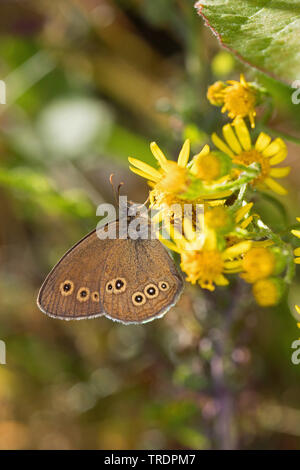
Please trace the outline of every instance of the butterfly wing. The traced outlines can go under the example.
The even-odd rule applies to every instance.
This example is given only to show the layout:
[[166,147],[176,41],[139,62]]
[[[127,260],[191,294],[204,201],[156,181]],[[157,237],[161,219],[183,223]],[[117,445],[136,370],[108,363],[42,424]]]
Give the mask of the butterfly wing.
[[65,320],[94,318],[104,315],[111,319],[125,323],[144,323],[163,316],[177,301],[183,289],[183,280],[170,256],[160,241],[156,240],[109,239],[101,240],[97,237],[97,233],[94,231],[85,237],[69,250],[52,270],[47,277],[40,290],[37,302],[39,307],[43,312],[52,317]]
[[160,241],[156,240],[143,240],[119,239],[114,241],[114,249],[106,260],[103,276],[100,283],[101,302],[107,318],[125,323],[144,323],[163,316],[177,301],[183,289],[183,279],[177,270],[174,262]]
[[103,275],[104,266],[113,246],[113,240],[100,240],[97,235],[95,230],[85,237],[69,250],[52,270],[47,277],[42,286],[38,295],[37,304],[42,311],[51,317],[68,320],[75,319],[94,318],[103,315],[104,311],[100,299],[100,280]]

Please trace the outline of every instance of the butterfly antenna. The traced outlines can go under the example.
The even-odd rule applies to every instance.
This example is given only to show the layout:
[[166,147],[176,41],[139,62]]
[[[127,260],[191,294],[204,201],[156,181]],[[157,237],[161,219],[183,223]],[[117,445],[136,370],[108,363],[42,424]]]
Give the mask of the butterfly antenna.
[[149,194],[147,198],[144,202],[143,205],[145,205],[149,202],[150,198]]
[[124,182],[120,182],[117,188],[117,194],[119,199],[120,194],[120,190],[121,188],[124,184]]
[[124,183],[123,182],[119,183],[119,184],[116,190],[116,188],[113,179],[115,175],[112,173],[109,178],[110,183],[112,187],[115,200],[117,206],[119,202],[120,190]]

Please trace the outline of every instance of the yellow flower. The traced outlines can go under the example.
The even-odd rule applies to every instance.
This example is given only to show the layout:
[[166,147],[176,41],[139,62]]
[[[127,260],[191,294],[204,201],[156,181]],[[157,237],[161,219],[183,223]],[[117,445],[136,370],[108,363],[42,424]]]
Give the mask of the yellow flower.
[[243,268],[244,272],[241,276],[246,282],[253,283],[261,279],[266,278],[273,274],[278,274],[284,270],[285,264],[285,260],[284,256],[280,252],[279,248],[275,247],[258,246],[256,245],[251,248],[246,254],[243,260]]
[[187,171],[186,166],[189,160],[190,148],[190,142],[188,138],[184,143],[179,155],[177,162],[167,160],[164,154],[154,141],[149,145],[152,153],[157,160],[160,166],[160,171],[140,160],[130,157],[128,159],[131,165],[130,168],[133,172],[145,178],[149,181],[155,183],[156,188],[166,192],[175,194],[186,191],[187,185]]
[[252,290],[256,301],[259,305],[264,307],[273,306],[277,304],[281,298],[284,291],[284,281],[280,278],[270,278],[266,279],[262,279],[257,281],[253,286]]
[[240,275],[243,279],[250,283],[252,283],[260,279],[265,278],[269,276],[273,273],[275,266],[276,261],[274,255],[271,251],[266,248],[262,247],[256,247],[251,249],[250,249],[243,259],[243,267],[244,273]]
[[251,283],[269,276],[273,273],[275,266],[275,262],[276,262],[274,254],[267,248],[261,247],[251,248],[245,256],[243,260],[243,269],[245,272],[240,276],[246,281]]
[[194,155],[191,166],[191,173],[206,182],[209,183],[215,182],[221,178],[224,182],[227,176],[228,177],[231,170],[232,164],[230,157],[223,153],[214,151],[210,151],[210,147],[206,144],[198,155]]
[[[175,204],[182,205],[187,202],[202,203],[204,199],[213,199],[226,197],[232,194],[231,190],[223,191],[221,187],[216,192],[209,191],[209,187],[203,187],[203,195],[200,190],[199,196],[186,197],[184,201],[180,196],[188,190],[192,182],[190,181],[196,179],[195,168],[197,157],[190,165],[194,168],[193,172],[187,167],[190,153],[190,141],[188,138],[184,143],[179,155],[177,162],[168,160],[155,142],[150,143],[150,148],[160,167],[158,170],[153,167],[140,160],[130,157],[128,159],[131,165],[130,168],[133,172],[147,179],[149,184],[153,188],[149,195],[151,207],[152,207],[169,212],[169,207]],[[224,171],[224,164],[220,166],[220,172]],[[224,154],[223,158],[224,162],[228,156]]]
[[222,106],[224,103],[224,97],[222,93],[226,85],[221,81],[217,81],[212,85],[208,87],[207,96],[208,99],[211,104],[215,106]]
[[251,241],[242,241],[222,251],[217,248],[216,242],[216,238],[211,236],[203,238],[191,230],[191,225],[188,229],[187,221],[184,221],[186,225],[186,230],[188,238],[178,233],[172,227],[171,230],[172,241],[167,240],[160,238],[161,241],[170,249],[181,255],[181,270],[187,274],[187,281],[193,284],[198,283],[201,287],[212,291],[215,289],[215,285],[222,286],[228,285],[228,281],[224,274],[230,274],[242,271],[242,255],[250,249],[251,245]]
[[233,227],[233,219],[227,207],[223,206],[215,206],[217,207],[207,208],[204,213],[205,215],[204,221],[205,219],[205,225],[210,229],[214,230],[218,232],[221,231],[225,233],[230,232]]
[[183,192],[187,187],[187,173],[185,168],[180,167],[177,163],[172,161],[168,161],[165,165],[165,175],[156,186],[163,191],[174,193]]
[[240,76],[240,82],[233,80],[227,82],[229,86],[226,86],[221,93],[223,96],[223,105],[222,112],[227,112],[230,119],[244,118],[248,115],[252,128],[256,127],[255,126],[255,118],[256,114],[255,107],[257,103],[258,99],[258,94],[254,87],[249,84],[245,79],[244,75],[242,73]]
[[254,203],[244,204],[241,208],[234,212],[232,212],[231,208],[227,206],[220,204],[214,207],[204,205],[205,211],[205,224],[208,228],[224,234],[228,234],[233,230],[235,226],[245,229],[250,224],[253,219],[253,215],[248,215]]
[[287,155],[287,147],[281,138],[277,138],[271,142],[272,138],[263,132],[260,133],[253,147],[250,134],[246,125],[243,119],[239,118],[234,121],[234,130],[230,124],[225,125],[222,130],[225,142],[213,132],[212,139],[217,148],[231,157],[234,163],[248,166],[253,163],[259,163],[261,167],[261,172],[259,177],[254,180],[254,184],[266,187],[281,195],[287,194],[286,189],[281,186],[274,178],[281,178],[287,176],[290,171],[290,167],[272,168],[276,165],[284,161]]
[[[249,213],[253,205],[253,203],[245,203],[241,208],[236,211],[234,215],[235,225],[236,228],[240,228],[244,230],[247,228],[252,221],[254,217],[253,215],[249,215]],[[227,233],[225,238],[226,244],[227,247],[231,246],[239,242],[241,237],[241,235],[234,231],[236,233]],[[259,242],[257,242],[252,240],[252,246],[256,246],[254,245]],[[241,238],[245,238],[244,236]]]
[[[296,264],[300,264],[300,247],[299,247],[294,250],[294,253],[295,257],[294,261]],[[300,230],[291,230],[291,233],[297,237],[298,238],[300,238]],[[300,217],[296,217],[297,221],[300,222]],[[299,311],[298,313],[300,313]]]
[[215,289],[215,285],[222,286],[228,285],[228,281],[224,274],[230,274],[240,272],[242,268],[241,263],[240,255],[244,253],[250,246],[250,242],[241,242],[233,246],[222,251],[217,249],[211,250],[204,249],[200,251],[189,251],[181,253],[181,268],[187,275],[187,281],[193,284],[198,283],[201,287],[212,291]]

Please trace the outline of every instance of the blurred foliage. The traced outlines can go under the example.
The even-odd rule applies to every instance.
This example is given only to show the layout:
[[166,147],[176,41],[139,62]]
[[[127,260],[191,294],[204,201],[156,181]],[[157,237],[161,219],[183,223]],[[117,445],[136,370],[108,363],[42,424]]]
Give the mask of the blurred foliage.
[[[210,106],[205,97],[207,86],[215,80],[237,78],[242,68],[233,56],[223,51],[197,14],[192,1],[124,0],[64,0],[57,2],[29,1],[1,2],[0,70],[7,87],[7,104],[0,107],[1,135],[0,196],[1,202],[0,251],[0,338],[7,344],[7,365],[0,365],[0,448],[8,449],[140,449],[218,448],[234,444],[238,448],[297,449],[300,444],[299,414],[300,368],[291,363],[291,344],[298,336],[290,309],[300,298],[298,280],[293,284],[289,298],[275,309],[260,309],[251,302],[248,289],[235,282],[229,292],[219,287],[216,296],[199,294],[197,289],[187,288],[179,304],[162,319],[143,326],[122,326],[103,318],[92,321],[65,323],[44,317],[35,305],[38,289],[46,274],[63,253],[96,225],[95,206],[103,201],[113,202],[108,177],[112,173],[125,182],[124,190],[130,199],[143,202],[148,189],[127,169],[127,156],[132,155],[152,162],[148,142],[158,139],[167,153],[176,156],[184,137],[190,136],[194,153],[206,142],[213,128],[221,127],[219,112]],[[268,194],[260,205],[260,214],[279,229],[293,223],[299,212],[299,147],[292,142],[289,146],[289,163],[293,168],[289,180],[290,195],[278,205]],[[270,122],[271,129],[298,135],[299,107],[291,105],[289,88],[244,68],[247,78],[259,79],[280,105]],[[234,327],[228,332],[222,330],[225,312],[234,317]],[[225,386],[218,383],[219,368],[224,366]],[[230,345],[223,342],[224,334],[228,334]]]

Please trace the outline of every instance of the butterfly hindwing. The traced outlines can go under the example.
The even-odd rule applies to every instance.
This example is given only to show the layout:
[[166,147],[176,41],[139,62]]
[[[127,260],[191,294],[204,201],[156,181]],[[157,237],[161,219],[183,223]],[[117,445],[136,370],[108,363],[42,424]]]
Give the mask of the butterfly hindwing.
[[173,261],[159,240],[115,240],[116,245],[110,257],[106,262],[104,275],[101,279],[100,289],[101,295],[101,300],[106,316],[114,320],[126,323],[143,323],[162,316],[175,304],[183,288],[183,281]]

